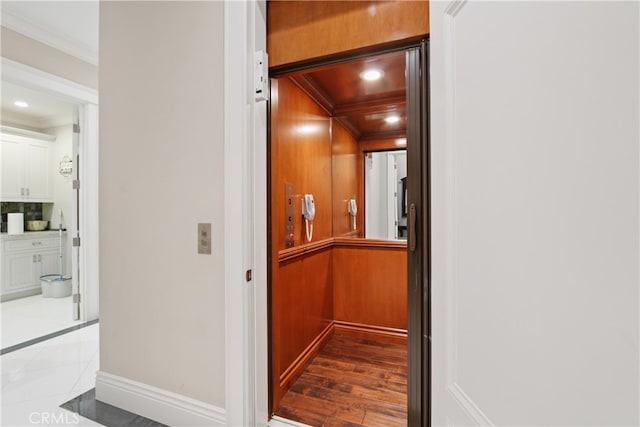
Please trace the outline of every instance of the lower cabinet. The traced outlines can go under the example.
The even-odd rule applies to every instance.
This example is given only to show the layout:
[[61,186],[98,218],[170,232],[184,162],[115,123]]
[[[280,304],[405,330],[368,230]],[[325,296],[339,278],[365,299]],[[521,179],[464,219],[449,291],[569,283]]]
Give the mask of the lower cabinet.
[[29,291],[36,291],[40,289],[40,276],[47,274],[59,274],[59,239],[54,237],[50,238],[41,238],[34,237],[24,237],[14,240],[7,240],[2,242],[3,249],[2,254],[2,279],[1,294],[2,300],[7,300],[17,296],[21,296]]

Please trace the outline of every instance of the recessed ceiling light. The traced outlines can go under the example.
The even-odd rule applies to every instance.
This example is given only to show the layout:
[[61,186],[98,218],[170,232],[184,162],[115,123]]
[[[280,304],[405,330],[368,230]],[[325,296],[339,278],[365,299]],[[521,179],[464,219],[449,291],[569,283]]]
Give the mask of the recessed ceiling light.
[[367,81],[375,81],[379,79],[384,75],[381,71],[374,69],[370,70],[365,71],[361,74],[361,78]]
[[30,105],[28,103],[24,101],[19,101],[19,100],[14,102],[14,105],[21,108],[26,108]]
[[385,118],[385,121],[390,124],[398,123],[400,120],[401,119],[397,116],[389,116]]

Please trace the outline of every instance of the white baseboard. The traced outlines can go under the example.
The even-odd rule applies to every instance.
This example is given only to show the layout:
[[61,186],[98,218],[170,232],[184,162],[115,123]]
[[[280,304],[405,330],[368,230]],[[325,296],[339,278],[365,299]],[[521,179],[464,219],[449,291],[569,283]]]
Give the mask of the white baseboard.
[[107,373],[99,370],[96,379],[96,400],[97,400],[170,426],[202,426],[211,427],[218,426],[222,427],[227,425],[226,421],[227,417],[225,409],[221,408],[181,395],[142,383]]

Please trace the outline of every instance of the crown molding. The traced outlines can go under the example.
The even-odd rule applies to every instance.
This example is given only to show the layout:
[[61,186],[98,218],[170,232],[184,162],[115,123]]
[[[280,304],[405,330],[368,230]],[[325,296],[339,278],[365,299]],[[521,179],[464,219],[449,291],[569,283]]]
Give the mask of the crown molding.
[[25,129],[8,126],[4,125],[0,125],[0,133],[5,134],[39,139],[52,142],[56,140],[56,136],[49,134],[40,132],[32,131]]
[[76,103],[83,103],[98,104],[98,91],[94,89],[35,68],[0,56],[0,65],[2,81],[5,81],[49,94],[54,94],[60,98],[69,102]]
[[6,6],[2,9],[1,25],[4,27],[58,50],[90,64],[98,66],[98,52],[84,43],[72,40],[54,29],[42,26],[29,22],[10,11],[6,10]]

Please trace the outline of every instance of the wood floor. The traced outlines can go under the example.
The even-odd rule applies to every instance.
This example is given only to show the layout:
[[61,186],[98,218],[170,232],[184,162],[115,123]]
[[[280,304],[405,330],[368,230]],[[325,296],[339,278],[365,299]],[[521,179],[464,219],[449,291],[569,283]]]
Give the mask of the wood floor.
[[347,426],[390,427],[407,425],[407,344],[392,343],[335,334],[307,367],[301,376],[281,400],[281,405],[276,414],[285,418],[318,427]]

